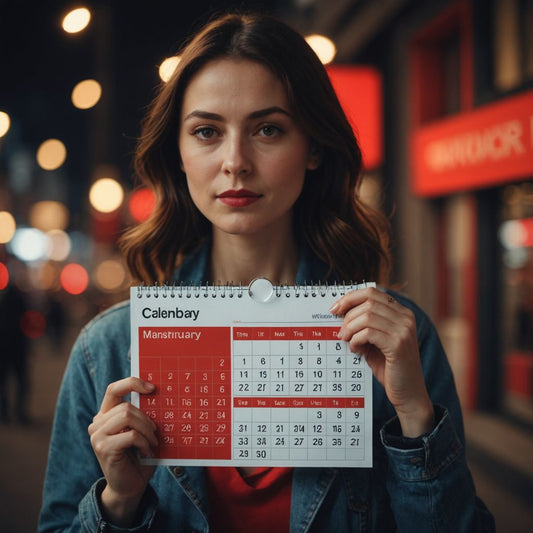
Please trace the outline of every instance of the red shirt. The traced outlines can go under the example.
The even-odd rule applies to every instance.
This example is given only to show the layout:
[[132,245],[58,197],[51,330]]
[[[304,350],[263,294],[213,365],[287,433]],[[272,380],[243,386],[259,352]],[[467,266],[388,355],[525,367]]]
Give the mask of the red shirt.
[[210,511],[209,522],[212,533],[248,533],[252,531],[256,533],[289,533],[290,508],[293,468],[279,468],[261,467],[256,469],[251,475],[241,476],[237,469],[232,467],[207,467],[206,472],[206,480]]

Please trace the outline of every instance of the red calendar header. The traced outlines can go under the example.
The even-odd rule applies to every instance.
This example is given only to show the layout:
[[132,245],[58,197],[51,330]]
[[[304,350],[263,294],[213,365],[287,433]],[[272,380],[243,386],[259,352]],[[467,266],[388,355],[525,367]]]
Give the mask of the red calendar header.
[[230,338],[230,328],[225,327],[139,327],[139,349],[143,356],[178,356],[182,354],[189,356],[199,356],[212,351],[213,346],[217,346],[217,354],[221,356],[227,356],[231,355]]

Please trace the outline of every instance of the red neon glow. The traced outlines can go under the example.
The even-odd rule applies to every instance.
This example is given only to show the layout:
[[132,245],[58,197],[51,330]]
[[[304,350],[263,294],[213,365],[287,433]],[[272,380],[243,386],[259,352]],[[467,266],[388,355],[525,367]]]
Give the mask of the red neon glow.
[[7,268],[6,265],[0,262],[0,290],[2,290],[6,288],[8,284],[9,280],[9,273]]
[[155,195],[150,189],[144,188],[136,191],[131,195],[129,202],[129,207],[130,213],[134,220],[138,222],[142,222],[149,218],[153,211],[155,206]]
[[43,336],[46,330],[46,320],[43,314],[38,311],[34,310],[29,310],[24,312],[22,316],[20,321],[20,325],[21,329],[25,336],[31,339],[35,339],[39,338]]
[[81,265],[74,263],[70,263],[64,267],[60,275],[60,281],[61,285],[65,291],[71,294],[76,295],[83,293],[87,289],[89,278],[87,271]]
[[533,218],[522,219],[522,220],[518,221],[520,225],[522,232],[522,243],[521,243],[523,247],[533,247]]
[[361,147],[365,168],[370,169],[378,167],[382,161],[382,81],[379,71],[371,67],[346,65],[328,65],[326,69],[341,105],[352,126]]

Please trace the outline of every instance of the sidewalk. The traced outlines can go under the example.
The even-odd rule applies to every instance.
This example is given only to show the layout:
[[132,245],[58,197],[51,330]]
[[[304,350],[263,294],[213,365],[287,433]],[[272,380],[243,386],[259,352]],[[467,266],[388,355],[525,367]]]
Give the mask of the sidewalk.
[[66,350],[62,353],[52,354],[47,340],[36,342],[30,358],[30,375],[32,390],[29,408],[32,423],[27,425],[12,423],[0,426],[0,478],[2,482],[0,486],[0,518],[1,530],[7,533],[28,533],[35,532],[41,503],[41,494],[48,451],[49,440],[56,400],[65,365],[68,357]]
[[[51,353],[50,343],[45,340],[35,344],[31,365],[31,372],[33,387],[30,409],[34,423],[27,426],[13,424],[0,426],[0,450],[2,458],[0,462],[0,502],[0,518],[1,530],[7,533],[30,533],[35,531],[41,500],[41,493],[54,408],[57,394],[67,357],[67,348],[61,353]],[[465,424],[468,446],[467,456],[479,494],[496,518],[497,531],[504,533],[528,533],[533,531],[533,512],[531,505],[533,490],[533,433],[527,433],[498,418],[475,412],[465,414]],[[72,340],[66,340],[63,346],[70,347]]]
[[465,416],[465,428],[467,443],[467,459],[475,481],[478,493],[495,517],[497,531],[504,533],[528,533],[533,531],[533,510],[531,506],[533,495],[533,432],[520,429],[514,425],[498,417],[477,412],[467,412]]

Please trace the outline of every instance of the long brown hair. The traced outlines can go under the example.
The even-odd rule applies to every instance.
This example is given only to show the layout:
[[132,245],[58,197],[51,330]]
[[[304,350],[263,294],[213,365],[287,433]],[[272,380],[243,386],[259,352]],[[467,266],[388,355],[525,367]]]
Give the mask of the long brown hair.
[[318,168],[308,172],[301,195],[294,206],[294,229],[296,237],[307,244],[339,280],[374,280],[386,283],[390,266],[388,246],[389,226],[383,214],[364,205],[359,199],[358,192],[362,176],[362,160],[360,148],[332,87],[324,67],[302,36],[283,23],[269,16],[252,14],[228,14],[207,24],[183,49],[180,61],[170,80],[160,88],[146,115],[134,159],[136,173],[156,194],[156,206],[150,218],[127,232],[120,242],[132,275],[139,280],[149,283],[170,280],[175,267],[210,234],[211,226],[195,206],[189,194],[185,175],[181,168],[178,147],[179,122],[183,96],[191,77],[210,61],[222,57],[242,58],[258,62],[269,68],[283,83],[296,119],[320,155],[321,162]]

